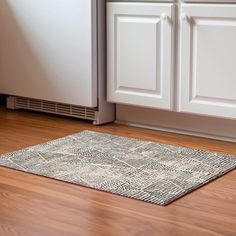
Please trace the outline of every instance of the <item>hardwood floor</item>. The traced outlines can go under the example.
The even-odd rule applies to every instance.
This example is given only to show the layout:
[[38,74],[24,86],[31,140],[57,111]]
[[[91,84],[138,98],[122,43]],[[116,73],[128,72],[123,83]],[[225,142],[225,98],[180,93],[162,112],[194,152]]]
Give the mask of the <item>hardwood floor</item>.
[[[134,236],[169,235],[173,236],[187,235],[195,236],[216,235],[236,235],[236,171],[233,171],[211,183],[165,207],[158,206],[95,190],[9,169],[0,167],[0,236],[70,236],[74,235],[91,236]],[[95,127],[88,122],[48,115],[21,111],[14,112],[0,109],[0,153],[8,152],[47,141],[87,129],[165,143],[184,146],[225,153],[236,154],[236,144],[225,142],[168,133],[135,128],[112,124]]]

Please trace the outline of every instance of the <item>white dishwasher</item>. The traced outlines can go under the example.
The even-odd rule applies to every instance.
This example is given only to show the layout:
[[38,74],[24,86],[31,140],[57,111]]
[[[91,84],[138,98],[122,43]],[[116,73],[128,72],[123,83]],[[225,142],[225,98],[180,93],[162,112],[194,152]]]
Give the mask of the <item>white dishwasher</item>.
[[8,100],[8,108],[17,109],[21,108],[54,113],[78,117],[93,120],[95,124],[99,124],[109,122],[114,119],[114,105],[106,103],[105,87],[105,0],[9,0],[1,0],[0,5],[0,32],[1,36],[0,41],[0,94],[9,95]]

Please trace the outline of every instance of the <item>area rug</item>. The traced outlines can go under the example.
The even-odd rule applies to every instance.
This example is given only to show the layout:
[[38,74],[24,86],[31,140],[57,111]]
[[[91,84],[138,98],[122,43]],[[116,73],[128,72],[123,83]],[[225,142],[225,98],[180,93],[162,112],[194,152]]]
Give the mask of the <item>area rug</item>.
[[124,137],[89,131],[84,131],[79,133],[18,151],[6,154],[0,155],[0,165],[11,168],[56,179],[133,198],[161,205],[166,205],[186,194],[216,178],[236,168],[236,156],[232,156],[163,144]]

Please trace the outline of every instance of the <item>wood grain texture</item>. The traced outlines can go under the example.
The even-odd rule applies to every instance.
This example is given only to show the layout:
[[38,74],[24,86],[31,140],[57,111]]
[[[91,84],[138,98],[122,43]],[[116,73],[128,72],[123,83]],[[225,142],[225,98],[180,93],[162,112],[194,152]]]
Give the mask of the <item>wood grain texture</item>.
[[[0,235],[11,236],[19,235],[26,236],[68,236],[72,235],[94,236],[98,235],[107,236],[131,236],[174,235],[178,236],[187,235],[195,236],[216,235],[236,235],[236,190],[235,186],[236,176],[236,170],[165,207],[155,205],[83,187],[0,167]],[[37,113],[19,111],[15,112],[0,109],[0,153],[9,152],[57,138],[87,129],[164,143],[232,154],[236,154],[236,144],[206,139],[149,130],[128,127],[112,124],[97,127],[93,126],[88,122]]]

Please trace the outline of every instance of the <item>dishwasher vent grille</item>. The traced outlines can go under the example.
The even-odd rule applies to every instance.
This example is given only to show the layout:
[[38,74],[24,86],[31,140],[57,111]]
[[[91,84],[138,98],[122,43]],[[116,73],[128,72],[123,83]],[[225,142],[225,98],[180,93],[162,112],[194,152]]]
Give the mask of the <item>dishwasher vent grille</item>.
[[95,121],[96,120],[96,116],[98,109],[96,108],[90,108],[86,107],[67,104],[58,103],[56,102],[52,102],[36,99],[27,98],[15,96],[9,96],[7,99],[7,107],[10,109],[23,109],[37,111],[44,112],[61,115],[79,118],[89,120]]

